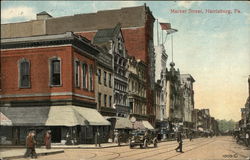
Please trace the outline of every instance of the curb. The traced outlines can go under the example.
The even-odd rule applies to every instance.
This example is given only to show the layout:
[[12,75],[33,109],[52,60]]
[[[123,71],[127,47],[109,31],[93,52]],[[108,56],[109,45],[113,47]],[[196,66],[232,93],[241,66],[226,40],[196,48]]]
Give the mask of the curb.
[[95,149],[110,148],[119,147],[128,146],[128,144],[124,145],[117,146],[119,145],[110,146],[106,146],[102,147],[103,146],[99,147],[83,147],[79,146],[75,147],[71,146],[73,147],[53,147],[53,146],[50,148],[55,149]]
[[[37,153],[37,156],[49,155],[53,154],[64,153],[64,150],[59,150],[61,151],[47,152],[41,153]],[[18,155],[16,156],[2,157],[1,156],[0,160],[8,160],[16,158],[24,158],[24,155]]]

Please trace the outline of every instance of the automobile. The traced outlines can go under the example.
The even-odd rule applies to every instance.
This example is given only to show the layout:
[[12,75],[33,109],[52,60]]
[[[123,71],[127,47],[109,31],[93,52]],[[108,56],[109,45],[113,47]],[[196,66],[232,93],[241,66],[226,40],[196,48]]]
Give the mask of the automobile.
[[150,146],[152,143],[154,147],[157,147],[157,142],[158,144],[157,138],[157,134],[156,130],[151,130],[143,129],[145,130],[139,129],[132,131],[129,138],[129,146],[130,148],[134,148],[136,146],[140,146],[140,148],[147,148],[149,144]]

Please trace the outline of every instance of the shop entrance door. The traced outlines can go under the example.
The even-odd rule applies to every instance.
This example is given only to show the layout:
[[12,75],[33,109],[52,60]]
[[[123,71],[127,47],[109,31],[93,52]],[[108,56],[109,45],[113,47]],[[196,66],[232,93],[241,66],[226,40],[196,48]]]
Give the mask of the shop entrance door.
[[60,143],[61,141],[61,127],[52,127],[50,128],[51,132],[51,139],[52,143]]

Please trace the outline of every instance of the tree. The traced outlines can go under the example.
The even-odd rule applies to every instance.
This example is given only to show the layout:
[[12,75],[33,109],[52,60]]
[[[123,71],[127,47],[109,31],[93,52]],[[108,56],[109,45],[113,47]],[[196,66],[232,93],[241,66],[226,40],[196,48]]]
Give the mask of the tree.
[[224,120],[217,120],[218,122],[218,124],[220,132],[226,133],[225,132],[231,131],[235,128],[236,122],[233,120],[232,119],[228,121],[229,120],[222,119]]

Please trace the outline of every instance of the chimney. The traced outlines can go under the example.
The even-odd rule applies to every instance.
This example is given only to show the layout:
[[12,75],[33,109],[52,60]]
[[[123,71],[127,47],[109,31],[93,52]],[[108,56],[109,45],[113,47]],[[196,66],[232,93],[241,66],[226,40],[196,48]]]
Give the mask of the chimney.
[[39,20],[43,20],[52,18],[52,16],[46,12],[44,11],[39,13],[35,16],[38,17],[35,19]]

